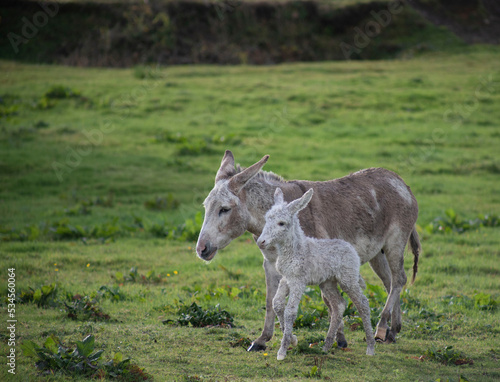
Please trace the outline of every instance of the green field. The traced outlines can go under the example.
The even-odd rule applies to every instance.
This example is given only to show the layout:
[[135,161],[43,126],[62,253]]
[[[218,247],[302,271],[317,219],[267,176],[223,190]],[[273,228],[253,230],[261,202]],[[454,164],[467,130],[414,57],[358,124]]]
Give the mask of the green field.
[[[408,60],[357,62],[331,62],[254,67],[244,66],[191,66],[121,69],[74,68],[0,61],[0,293],[7,296],[8,268],[15,268],[17,293],[57,282],[56,307],[38,307],[34,302],[16,303],[17,378],[11,378],[5,365],[0,368],[0,380],[71,380],[72,376],[39,374],[34,359],[21,354],[20,345],[29,340],[41,345],[52,335],[69,347],[92,333],[105,361],[119,351],[159,381],[285,381],[314,379],[352,381],[460,381],[494,381],[499,379],[500,228],[467,224],[479,216],[484,225],[495,225],[494,215],[500,213],[500,91],[499,48],[478,46],[451,54],[424,54]],[[398,172],[411,187],[420,205],[418,226],[423,248],[417,280],[403,295],[403,328],[395,345],[377,344],[375,358],[365,357],[364,333],[353,316],[345,318],[349,351],[335,350],[324,356],[315,345],[327,332],[326,318],[309,327],[297,328],[299,347],[282,362],[275,361],[281,335],[278,330],[265,353],[246,353],[245,346],[259,335],[264,321],[265,287],[262,256],[248,234],[236,240],[207,265],[197,258],[194,249],[202,202],[211,189],[224,149],[231,149],[240,165],[248,166],[267,154],[271,156],[265,168],[289,179],[328,180],[363,168],[381,166]],[[178,325],[179,309],[194,302],[206,310],[218,304],[234,316],[234,328],[197,328]],[[94,299],[110,319],[101,321],[68,318],[63,303],[76,294]],[[381,306],[380,281],[366,264],[361,273],[372,288],[367,291],[375,315]],[[432,357],[432,349],[443,349],[449,345],[467,364],[442,363]],[[317,289],[312,289],[303,303],[303,321],[322,307]],[[4,322],[0,352],[4,360],[8,350],[7,314],[1,314]],[[114,298],[100,290],[103,286],[119,294]],[[406,270],[412,266],[413,257],[406,255]],[[131,267],[138,267],[135,278],[127,275]],[[439,225],[448,226],[452,232],[440,233]],[[2,312],[7,312],[7,301],[2,297]]]

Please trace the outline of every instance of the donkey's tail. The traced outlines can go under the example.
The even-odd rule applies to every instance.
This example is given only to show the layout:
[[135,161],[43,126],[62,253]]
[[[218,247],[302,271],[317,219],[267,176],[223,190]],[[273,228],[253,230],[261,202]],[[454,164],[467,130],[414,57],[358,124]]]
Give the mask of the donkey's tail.
[[416,227],[414,226],[409,239],[409,246],[414,256],[413,273],[411,281],[411,284],[413,284],[415,280],[417,272],[418,272],[418,266],[419,256],[422,248],[420,243],[419,236],[416,230]]

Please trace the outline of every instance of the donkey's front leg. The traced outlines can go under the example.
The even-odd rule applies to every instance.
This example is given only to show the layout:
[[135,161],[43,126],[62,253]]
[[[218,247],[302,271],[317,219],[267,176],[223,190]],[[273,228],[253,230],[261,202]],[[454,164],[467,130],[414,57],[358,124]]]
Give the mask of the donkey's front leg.
[[265,271],[266,279],[266,312],[264,328],[259,338],[258,337],[246,351],[262,351],[266,349],[266,342],[270,340],[273,335],[276,315],[273,309],[273,298],[275,297],[281,277],[275,268],[276,267],[265,259],[263,266]]

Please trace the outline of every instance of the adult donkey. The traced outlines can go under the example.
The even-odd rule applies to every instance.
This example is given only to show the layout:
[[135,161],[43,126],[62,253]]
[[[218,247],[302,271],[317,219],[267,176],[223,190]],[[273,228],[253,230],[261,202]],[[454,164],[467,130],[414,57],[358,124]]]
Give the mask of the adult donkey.
[[[377,326],[376,339],[389,343],[395,341],[396,334],[401,330],[400,294],[407,280],[404,268],[404,252],[407,242],[414,255],[412,283],[417,273],[419,253],[421,249],[418,235],[415,228],[418,212],[417,202],[410,189],[397,174],[382,168],[369,168],[338,179],[321,182],[299,180],[287,181],[272,172],[260,171],[270,156],[265,156],[258,162],[243,170],[235,167],[233,154],[227,149],[215,178],[215,185],[204,202],[205,216],[196,249],[198,256],[205,261],[211,261],[217,252],[246,231],[252,232],[255,240],[261,235],[265,222],[265,214],[273,206],[275,189],[280,186],[287,202],[300,198],[309,188],[314,188],[314,195],[307,208],[300,212],[299,217],[303,229],[307,236],[319,238],[339,238],[351,243],[357,251],[362,264],[369,262],[372,268],[381,279],[389,294]],[[264,260],[266,280],[266,314],[264,328],[260,337],[255,340],[248,350],[253,351],[263,350],[273,334],[275,318],[272,304],[281,276],[271,264]],[[339,347],[347,347],[342,325],[337,332],[337,343]],[[387,326],[391,318],[391,329]]]

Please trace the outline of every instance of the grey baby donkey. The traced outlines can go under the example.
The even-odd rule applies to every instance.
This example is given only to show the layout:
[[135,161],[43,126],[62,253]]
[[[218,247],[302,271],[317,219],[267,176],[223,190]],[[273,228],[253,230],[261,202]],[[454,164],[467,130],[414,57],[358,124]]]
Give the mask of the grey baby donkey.
[[[345,302],[337,287],[337,282],[351,299],[361,316],[366,336],[367,348],[366,355],[374,355],[375,342],[371,325],[369,303],[361,291],[366,287],[360,275],[360,259],[352,245],[342,240],[334,239],[317,239],[305,236],[298,219],[298,212],[307,206],[313,195],[313,189],[309,189],[302,197],[289,203],[285,202],[281,188],[277,188],[274,195],[274,206],[265,214],[266,222],[262,233],[256,241],[267,260],[275,264],[277,270],[282,276],[277,292],[273,300],[273,308],[279,319],[280,325],[284,334],[277,357],[278,360],[284,360],[289,346],[297,344],[297,338],[292,333],[293,324],[296,319],[299,303],[307,285],[319,285],[330,315],[330,324],[323,349],[326,353],[333,345],[337,331],[342,322],[343,313],[345,309]],[[285,299],[289,296],[287,305]]]

